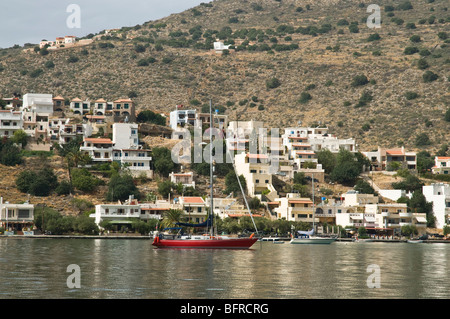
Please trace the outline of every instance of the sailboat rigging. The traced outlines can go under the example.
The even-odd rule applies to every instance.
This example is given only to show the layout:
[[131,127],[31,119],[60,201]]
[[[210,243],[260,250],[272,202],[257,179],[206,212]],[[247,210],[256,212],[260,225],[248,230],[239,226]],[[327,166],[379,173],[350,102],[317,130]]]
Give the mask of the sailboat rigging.
[[[205,227],[209,228],[209,234],[199,235],[180,235],[166,239],[163,234],[156,234],[152,245],[158,248],[212,248],[218,249],[222,248],[231,249],[249,249],[257,240],[253,233],[250,237],[239,238],[224,236],[216,236],[214,229],[214,207],[213,180],[214,166],[212,154],[212,133],[213,129],[212,104],[210,99],[210,189],[210,210],[209,215],[205,222],[199,224],[181,223],[177,223],[178,226],[197,227]],[[237,175],[238,182],[246,204],[256,230],[256,225],[254,221],[240,181]],[[236,171],[233,161],[233,169]]]
[[315,208],[314,185],[314,174],[312,174],[312,197],[313,217],[313,221],[312,230],[308,231],[298,231],[296,236],[291,239],[290,243],[293,244],[329,244],[335,241],[337,239],[333,237],[323,237],[315,236]]

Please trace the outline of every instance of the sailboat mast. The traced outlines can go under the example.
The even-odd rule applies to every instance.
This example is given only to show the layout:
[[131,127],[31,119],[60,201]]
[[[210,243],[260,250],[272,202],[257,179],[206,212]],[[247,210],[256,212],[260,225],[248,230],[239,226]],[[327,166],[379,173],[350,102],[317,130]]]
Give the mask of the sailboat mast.
[[313,206],[312,204],[313,208],[313,233],[315,233],[315,204],[314,187],[315,189],[314,184],[314,175],[312,172],[312,196]]
[[213,229],[214,225],[213,220],[214,217],[213,214],[213,170],[212,145],[212,133],[213,127],[212,106],[212,102],[210,98],[210,183],[211,187],[210,194],[210,201],[211,227],[210,231],[211,237],[213,234]]

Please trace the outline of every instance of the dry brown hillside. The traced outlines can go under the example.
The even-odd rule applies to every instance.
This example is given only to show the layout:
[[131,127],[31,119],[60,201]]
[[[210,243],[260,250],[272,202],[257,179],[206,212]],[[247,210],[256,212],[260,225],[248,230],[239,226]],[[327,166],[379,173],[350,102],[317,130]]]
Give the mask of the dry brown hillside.
[[[449,122],[444,122],[444,113],[449,108],[450,44],[450,16],[448,0],[379,1],[382,23],[380,29],[371,29],[366,26],[368,1],[338,0],[330,1],[276,0],[216,0],[168,17],[133,27],[125,27],[112,36],[100,36],[89,46],[60,50],[43,55],[32,50],[24,52],[23,47],[0,50],[0,93],[8,97],[14,92],[26,93],[31,92],[50,93],[68,98],[95,99],[99,98],[116,99],[134,93],[138,109],[148,109],[169,112],[178,104],[199,108],[211,98],[215,105],[225,106],[230,119],[255,119],[264,121],[268,127],[283,127],[296,125],[299,120],[304,124],[322,123],[328,125],[338,136],[356,138],[361,150],[372,150],[378,145],[390,147],[404,145],[414,149],[415,136],[425,131],[433,142],[428,148],[433,149],[450,140]],[[231,50],[229,55],[220,56],[210,49],[216,39],[233,44],[237,51]],[[370,83],[360,86],[351,86],[356,75],[365,75]],[[433,82],[424,82],[423,76],[427,70],[439,76]],[[279,86],[269,89],[265,83],[272,78],[279,80]],[[406,47],[415,47],[417,52],[405,55]],[[358,32],[353,34],[350,30],[352,23],[357,24]],[[421,59],[426,61],[426,68],[420,69],[418,63]],[[367,98],[365,105],[358,104],[364,93]],[[418,42],[411,41],[411,36],[419,36]]]

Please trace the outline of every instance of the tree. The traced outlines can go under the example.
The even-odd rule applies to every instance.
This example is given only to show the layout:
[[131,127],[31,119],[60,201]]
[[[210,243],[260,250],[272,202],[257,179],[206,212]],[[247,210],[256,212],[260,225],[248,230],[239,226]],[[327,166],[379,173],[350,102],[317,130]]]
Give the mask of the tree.
[[27,144],[29,136],[28,135],[24,130],[20,129],[20,130],[15,131],[12,138],[12,142],[16,144],[20,144],[23,149]]
[[293,183],[296,184],[305,185],[307,184],[307,180],[304,172],[294,172]]
[[158,193],[162,195],[162,196],[166,198],[170,195],[168,194],[173,194],[173,190],[175,186],[174,183],[169,180],[164,180],[166,181],[159,182],[158,185]]
[[83,168],[77,168],[72,170],[71,175],[72,182],[72,186],[77,189],[84,192],[90,192],[94,191],[99,184],[99,180],[90,173],[87,169]]
[[436,219],[434,215],[433,214],[433,205],[431,202],[427,202],[425,197],[422,192],[420,187],[420,189],[415,190],[411,198],[408,202],[407,204],[409,209],[414,212],[421,213],[426,213],[427,219],[427,227],[435,227],[435,223]]
[[19,148],[13,143],[12,139],[6,139],[4,138],[0,143],[0,163],[7,166],[12,166],[23,163],[22,162],[22,156],[21,156]]
[[39,196],[48,196],[58,185],[57,178],[52,169],[47,167],[37,172],[27,170],[20,173],[16,179],[16,185],[19,190],[24,193],[28,193],[32,195]]
[[96,224],[94,219],[89,217],[89,216],[84,215],[80,215],[75,219],[74,226],[74,230],[82,234],[90,235],[94,234],[98,234],[99,230],[98,226]]
[[427,134],[426,133],[422,133],[418,135],[415,140],[415,145],[418,147],[429,145],[431,144],[431,142]]
[[166,125],[166,119],[162,116],[149,110],[145,110],[141,112],[140,112],[137,117],[137,122],[142,123],[150,123],[159,125],[164,126]]
[[438,79],[438,75],[433,72],[428,70],[423,75],[423,80],[425,83],[432,82]]
[[140,194],[138,189],[133,180],[132,176],[128,174],[114,174],[111,178],[108,185],[107,200],[110,201],[115,201],[119,200],[123,201],[129,198],[130,194],[134,196],[134,198],[139,198]]
[[331,173],[330,178],[334,181],[340,183],[340,184],[349,185],[353,184],[358,177],[360,173],[359,169],[358,168],[355,164],[356,163],[348,162],[344,162],[340,164],[337,164],[336,166]]
[[318,163],[322,165],[322,167],[325,171],[325,173],[329,174],[332,172],[336,165],[336,159],[335,155],[329,150],[327,149],[323,149],[318,152],[317,153]]
[[362,226],[358,228],[358,236],[359,238],[363,238],[367,237],[367,231],[365,227]]
[[415,225],[405,225],[401,227],[401,233],[403,236],[410,237],[412,235],[417,235],[418,233],[418,231]]
[[272,78],[266,81],[266,85],[267,89],[273,89],[278,87],[282,84],[281,83],[277,78]]
[[163,217],[162,226],[165,227],[172,227],[176,225],[176,223],[180,222],[184,214],[182,210],[170,209],[170,210],[164,213]]
[[444,120],[448,122],[450,122],[450,107],[446,112],[444,116]]
[[369,82],[368,78],[364,75],[358,75],[354,77],[351,83],[351,84],[353,87],[362,86],[368,84]]
[[168,177],[168,175],[176,168],[175,164],[172,159],[171,155],[171,151],[167,148],[163,147],[157,147],[153,148],[152,153],[154,160],[154,165],[155,171],[163,176]]
[[367,181],[361,179],[359,180],[358,180],[354,187],[355,191],[357,191],[362,194],[376,194],[375,190],[374,189]]
[[[235,192],[241,192],[241,190],[239,186],[239,182],[237,180],[236,174],[234,170],[231,170],[225,177],[225,187],[226,185],[225,193],[230,194],[228,193]],[[243,189],[245,192],[246,186],[246,181],[244,176],[240,174],[239,179],[240,181]]]
[[353,153],[342,148],[336,156],[336,165],[329,176],[332,180],[345,185],[349,185],[354,183],[362,170],[362,165],[357,159]]
[[429,152],[425,151],[421,151],[417,153],[417,166],[418,172],[423,173],[424,173],[430,169],[434,166],[434,160],[431,156]]
[[418,177],[414,175],[408,175],[403,181],[392,183],[392,187],[395,189],[399,189],[404,190],[408,192],[420,191],[421,190],[423,185],[424,185]]

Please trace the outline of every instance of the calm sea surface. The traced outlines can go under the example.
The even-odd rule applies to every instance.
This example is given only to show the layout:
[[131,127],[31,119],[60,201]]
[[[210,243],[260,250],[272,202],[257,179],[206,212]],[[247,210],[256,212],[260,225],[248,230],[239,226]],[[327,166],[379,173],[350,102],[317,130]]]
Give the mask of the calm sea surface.
[[[268,242],[258,242],[249,250],[218,250],[156,249],[151,246],[152,240],[76,239],[0,239],[0,298],[36,298],[65,299],[69,298],[160,299],[212,299],[233,298],[254,299],[333,298],[450,298],[450,244],[366,243],[336,242],[330,245],[306,245],[276,244]],[[73,272],[67,272],[67,267],[73,264],[80,266],[80,288],[68,288],[67,279]],[[368,288],[368,280],[374,283],[372,265],[379,268],[380,288]]]

